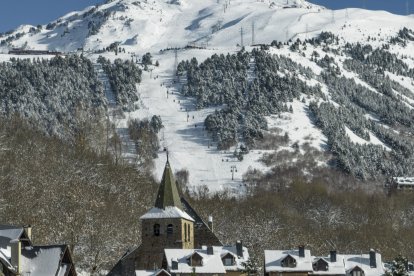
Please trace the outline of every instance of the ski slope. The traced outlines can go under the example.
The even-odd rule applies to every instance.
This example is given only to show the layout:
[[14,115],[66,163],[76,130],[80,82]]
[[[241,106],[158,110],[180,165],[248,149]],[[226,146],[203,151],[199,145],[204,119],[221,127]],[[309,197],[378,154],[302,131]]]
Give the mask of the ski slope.
[[[196,57],[199,62],[216,53],[235,53],[243,44],[249,51],[252,44],[268,44],[274,40],[283,41],[315,37],[322,31],[330,31],[339,36],[341,46],[346,42],[368,42],[374,47],[379,47],[403,27],[414,29],[414,18],[391,14],[387,12],[351,9],[333,11],[301,0],[278,0],[268,1],[246,0],[183,0],[172,3],[162,0],[117,0],[95,7],[90,7],[78,12],[73,12],[55,21],[56,26],[48,31],[45,24],[38,33],[30,32],[31,25],[20,26],[12,35],[22,33],[21,37],[12,41],[10,47],[21,47],[25,45],[30,49],[75,52],[82,48],[87,56],[95,62],[100,54],[108,58],[136,59],[148,51],[161,64],[150,72],[144,72],[142,82],[138,86],[140,101],[134,104],[140,108],[132,113],[126,113],[124,118],[113,118],[119,131],[125,131],[129,119],[143,119],[157,115],[161,116],[164,127],[159,135],[161,147],[159,157],[155,159],[154,175],[159,181],[166,158],[164,149],[168,149],[171,162],[174,170],[189,170],[189,187],[195,190],[206,185],[212,192],[228,189],[233,192],[242,191],[242,175],[249,169],[270,170],[259,159],[268,151],[253,150],[240,161],[233,157],[234,148],[227,151],[218,151],[215,144],[204,129],[203,123],[206,117],[220,107],[196,110],[192,99],[182,97],[179,93],[179,84],[173,82],[175,51],[164,51],[169,48],[182,48],[189,45],[202,49],[181,49],[177,52],[179,61]],[[297,143],[301,145],[306,143],[319,150],[325,149],[327,138],[313,124],[307,110],[308,99],[306,103],[296,101],[292,102],[293,113],[267,117],[269,128],[279,128],[290,137],[290,145]],[[327,54],[319,48],[309,47],[302,56],[285,47],[279,50],[271,49],[272,53],[286,56],[310,69],[318,76],[323,70],[309,59],[313,51],[317,51],[321,56]],[[414,66],[414,45],[403,48],[393,44],[390,51],[408,56],[405,60],[409,66]],[[353,73],[343,70],[341,57],[335,56],[335,60],[341,68],[344,76],[355,79],[357,83],[372,88]],[[93,52],[109,46],[115,42],[126,51],[117,55],[112,52],[98,53]],[[369,142],[359,138],[348,129],[347,133],[355,143],[371,143],[385,145],[373,136]],[[413,80],[388,75],[409,89],[414,89]],[[0,61],[7,61],[12,56],[0,53]],[[91,24],[99,27],[97,33],[91,33]],[[322,91],[329,97],[329,91],[322,84]],[[318,85],[318,80],[305,80],[313,85]],[[237,167],[237,172],[231,173],[232,166]],[[125,154],[133,160],[130,150]],[[3,47],[0,51],[4,53],[8,50]],[[407,104],[413,104],[410,100],[406,99]],[[9,37],[3,36],[0,41]]]

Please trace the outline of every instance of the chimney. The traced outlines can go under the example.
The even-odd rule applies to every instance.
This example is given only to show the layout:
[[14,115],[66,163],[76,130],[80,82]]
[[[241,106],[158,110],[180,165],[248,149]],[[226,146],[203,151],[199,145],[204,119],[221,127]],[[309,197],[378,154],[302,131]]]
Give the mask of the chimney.
[[236,241],[236,248],[237,256],[239,257],[243,257],[243,245],[241,240],[237,240],[239,241]]
[[214,255],[214,253],[213,246],[207,246],[207,255]]
[[214,231],[213,228],[213,217],[210,215],[208,218],[208,226],[212,232]]
[[371,249],[369,253],[369,257],[370,265],[371,268],[375,268],[377,267],[376,258],[376,253],[374,249]]
[[304,245],[300,245],[299,248],[299,257],[304,258],[305,256],[305,246]]
[[336,250],[332,250],[331,252],[330,250],[330,262],[336,262],[337,260],[337,252]]
[[172,264],[171,269],[174,270],[178,270],[178,259],[172,259]]
[[30,241],[32,241],[32,227],[30,224],[28,225],[23,226],[24,229]]
[[11,265],[15,268],[16,272],[16,274],[20,274],[21,272],[21,241],[17,239],[10,241],[11,245]]

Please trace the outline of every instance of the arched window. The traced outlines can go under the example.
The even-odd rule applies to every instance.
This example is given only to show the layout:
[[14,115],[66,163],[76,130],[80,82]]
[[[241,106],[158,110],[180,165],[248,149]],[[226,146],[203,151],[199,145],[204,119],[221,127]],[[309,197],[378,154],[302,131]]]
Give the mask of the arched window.
[[186,243],[187,241],[187,225],[188,224],[184,223],[184,239]]
[[155,236],[159,236],[160,234],[160,225],[159,224],[155,224],[154,227],[154,234]]
[[171,224],[170,223],[167,227],[167,234],[173,234],[173,225]]
[[190,242],[191,236],[190,232],[191,234],[190,229],[190,224],[188,224],[187,227],[187,231],[188,237],[187,238],[188,242]]

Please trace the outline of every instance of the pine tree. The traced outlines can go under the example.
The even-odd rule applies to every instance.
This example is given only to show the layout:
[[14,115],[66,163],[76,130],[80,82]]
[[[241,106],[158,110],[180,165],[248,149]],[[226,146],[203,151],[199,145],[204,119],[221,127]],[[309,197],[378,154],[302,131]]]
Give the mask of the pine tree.
[[387,272],[387,276],[407,276],[409,275],[407,271],[407,265],[408,261],[407,258],[404,257],[400,255],[396,257],[392,263],[391,270],[391,272]]

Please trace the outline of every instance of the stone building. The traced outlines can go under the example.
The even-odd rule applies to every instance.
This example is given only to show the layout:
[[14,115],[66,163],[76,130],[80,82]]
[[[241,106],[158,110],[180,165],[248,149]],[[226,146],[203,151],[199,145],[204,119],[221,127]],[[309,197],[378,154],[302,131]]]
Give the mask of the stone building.
[[161,268],[164,254],[164,249],[190,249],[201,248],[202,245],[215,246],[222,246],[222,244],[212,231],[212,221],[210,221],[210,225],[206,224],[191,206],[184,198],[180,197],[170,164],[167,161],[159,188],[154,206],[140,218],[142,225],[141,237],[142,243],[138,247],[131,251],[126,253],[118,262],[108,275],[136,275],[136,271],[155,271]]
[[42,276],[54,276],[58,275],[71,276],[77,276],[76,271],[68,245],[34,245],[32,241],[32,230],[30,226],[20,227],[21,226],[0,225],[0,276],[15,276],[19,275]]

